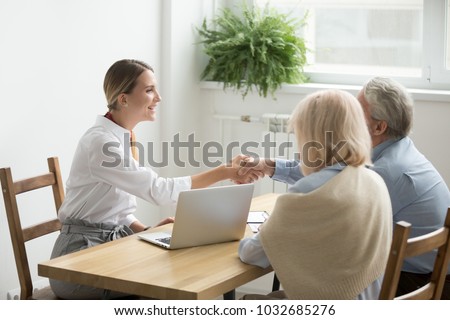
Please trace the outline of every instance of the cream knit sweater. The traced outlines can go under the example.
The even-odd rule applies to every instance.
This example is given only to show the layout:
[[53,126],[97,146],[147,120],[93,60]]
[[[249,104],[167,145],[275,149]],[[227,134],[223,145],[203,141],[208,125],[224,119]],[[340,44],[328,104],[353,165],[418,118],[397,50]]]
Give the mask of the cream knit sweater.
[[392,237],[392,212],[390,198],[385,183],[378,174],[362,166],[358,167],[349,166],[318,189],[306,194],[297,193],[281,195],[278,199],[271,215],[262,228],[260,236],[265,251],[289,299],[353,299],[384,273]]

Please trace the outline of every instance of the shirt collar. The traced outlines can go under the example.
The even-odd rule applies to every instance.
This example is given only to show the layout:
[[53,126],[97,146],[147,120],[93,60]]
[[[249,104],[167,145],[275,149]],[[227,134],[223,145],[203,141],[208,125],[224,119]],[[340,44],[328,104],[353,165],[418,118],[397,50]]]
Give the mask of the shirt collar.
[[104,116],[102,115],[98,115],[96,121],[95,125],[103,127],[108,130],[112,132],[121,142],[121,144],[124,144],[125,138],[128,137],[128,142],[130,138],[130,131],[118,125]]
[[378,145],[372,149],[372,162],[373,162],[378,159],[382,152],[393,144],[402,139],[406,137],[402,137],[400,138],[393,138],[385,141]]

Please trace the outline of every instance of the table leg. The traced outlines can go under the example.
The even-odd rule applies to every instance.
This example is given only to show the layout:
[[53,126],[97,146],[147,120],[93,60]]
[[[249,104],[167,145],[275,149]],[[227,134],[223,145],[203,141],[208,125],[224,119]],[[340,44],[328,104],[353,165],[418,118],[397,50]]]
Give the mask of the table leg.
[[224,300],[235,300],[235,291],[234,289],[230,291],[225,293],[224,294],[223,296]]
[[104,289],[103,294],[103,295],[102,299],[104,300],[108,300],[110,299],[111,291],[107,289]]

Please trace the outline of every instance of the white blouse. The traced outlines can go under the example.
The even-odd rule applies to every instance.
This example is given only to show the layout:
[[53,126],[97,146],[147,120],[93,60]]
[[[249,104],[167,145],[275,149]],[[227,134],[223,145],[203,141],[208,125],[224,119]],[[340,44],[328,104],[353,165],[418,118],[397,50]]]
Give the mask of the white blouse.
[[93,223],[105,223],[122,224],[128,226],[137,220],[134,215],[136,208],[136,196],[158,205],[163,205],[176,203],[180,192],[191,189],[191,176],[172,178],[161,178],[153,169],[146,167],[140,167],[138,162],[132,158],[129,141],[130,133],[127,129],[121,127],[103,116],[98,116],[95,125],[88,130],[80,140],[75,153],[69,177],[66,184],[66,194],[65,199],[59,211],[59,218],[61,222],[68,218],[84,220]]

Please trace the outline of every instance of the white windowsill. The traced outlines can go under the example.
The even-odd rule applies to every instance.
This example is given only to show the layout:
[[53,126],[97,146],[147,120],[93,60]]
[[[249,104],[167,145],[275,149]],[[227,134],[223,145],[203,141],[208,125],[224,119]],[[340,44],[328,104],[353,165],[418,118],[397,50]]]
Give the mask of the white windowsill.
[[[307,94],[324,89],[339,89],[348,91],[355,95],[359,92],[362,86],[348,85],[325,84],[313,83],[307,83],[305,84],[299,84],[297,85],[285,84],[276,92],[280,94]],[[409,89],[414,100],[419,101],[450,102],[450,90],[439,90],[417,89]],[[199,83],[201,89],[212,90],[223,90],[223,85],[221,82],[209,81],[203,81]]]

